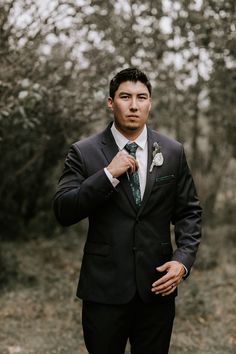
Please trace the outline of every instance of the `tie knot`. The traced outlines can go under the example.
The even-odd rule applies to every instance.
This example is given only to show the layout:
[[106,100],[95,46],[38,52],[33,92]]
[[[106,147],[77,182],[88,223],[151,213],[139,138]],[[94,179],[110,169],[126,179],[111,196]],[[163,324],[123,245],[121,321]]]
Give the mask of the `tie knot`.
[[138,148],[138,146],[134,141],[133,143],[127,144],[126,143],[125,148],[129,153],[129,154],[135,157],[137,148]]

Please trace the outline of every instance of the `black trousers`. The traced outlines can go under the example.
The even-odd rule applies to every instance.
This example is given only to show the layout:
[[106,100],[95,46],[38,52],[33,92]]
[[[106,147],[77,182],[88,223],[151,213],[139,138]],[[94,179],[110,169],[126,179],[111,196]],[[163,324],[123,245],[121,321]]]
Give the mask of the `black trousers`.
[[108,305],[85,301],[83,302],[82,319],[85,343],[89,354],[124,354],[126,345],[129,338],[131,349],[131,354],[168,354],[171,335],[175,313],[175,299],[168,296],[153,303],[144,303],[137,294],[130,303],[119,305]]

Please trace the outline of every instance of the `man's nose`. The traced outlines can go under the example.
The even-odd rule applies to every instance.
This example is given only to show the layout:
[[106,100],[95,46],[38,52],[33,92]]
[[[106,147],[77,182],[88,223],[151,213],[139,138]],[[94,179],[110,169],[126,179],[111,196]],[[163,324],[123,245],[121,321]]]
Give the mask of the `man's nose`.
[[135,111],[138,109],[137,102],[136,98],[133,98],[131,99],[130,110]]

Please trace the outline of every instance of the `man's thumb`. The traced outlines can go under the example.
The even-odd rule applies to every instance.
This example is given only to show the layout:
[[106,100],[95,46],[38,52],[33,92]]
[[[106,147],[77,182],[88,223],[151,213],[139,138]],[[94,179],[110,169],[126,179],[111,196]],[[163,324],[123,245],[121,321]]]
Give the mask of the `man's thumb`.
[[166,262],[164,265],[163,263],[163,265],[156,268],[157,271],[159,272],[163,272],[167,270],[168,268],[168,266]]

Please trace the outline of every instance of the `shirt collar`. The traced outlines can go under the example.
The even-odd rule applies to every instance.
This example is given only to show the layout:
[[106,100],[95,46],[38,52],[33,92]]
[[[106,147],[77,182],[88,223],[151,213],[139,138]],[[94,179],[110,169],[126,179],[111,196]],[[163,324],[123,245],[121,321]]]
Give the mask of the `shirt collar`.
[[[126,144],[131,142],[131,141],[127,139],[124,135],[119,132],[115,126],[114,122],[111,127],[111,131],[115,140],[116,143],[120,150],[123,150]],[[145,125],[143,130],[139,136],[135,139],[136,144],[142,149],[144,149],[147,141],[147,129],[146,125]]]

